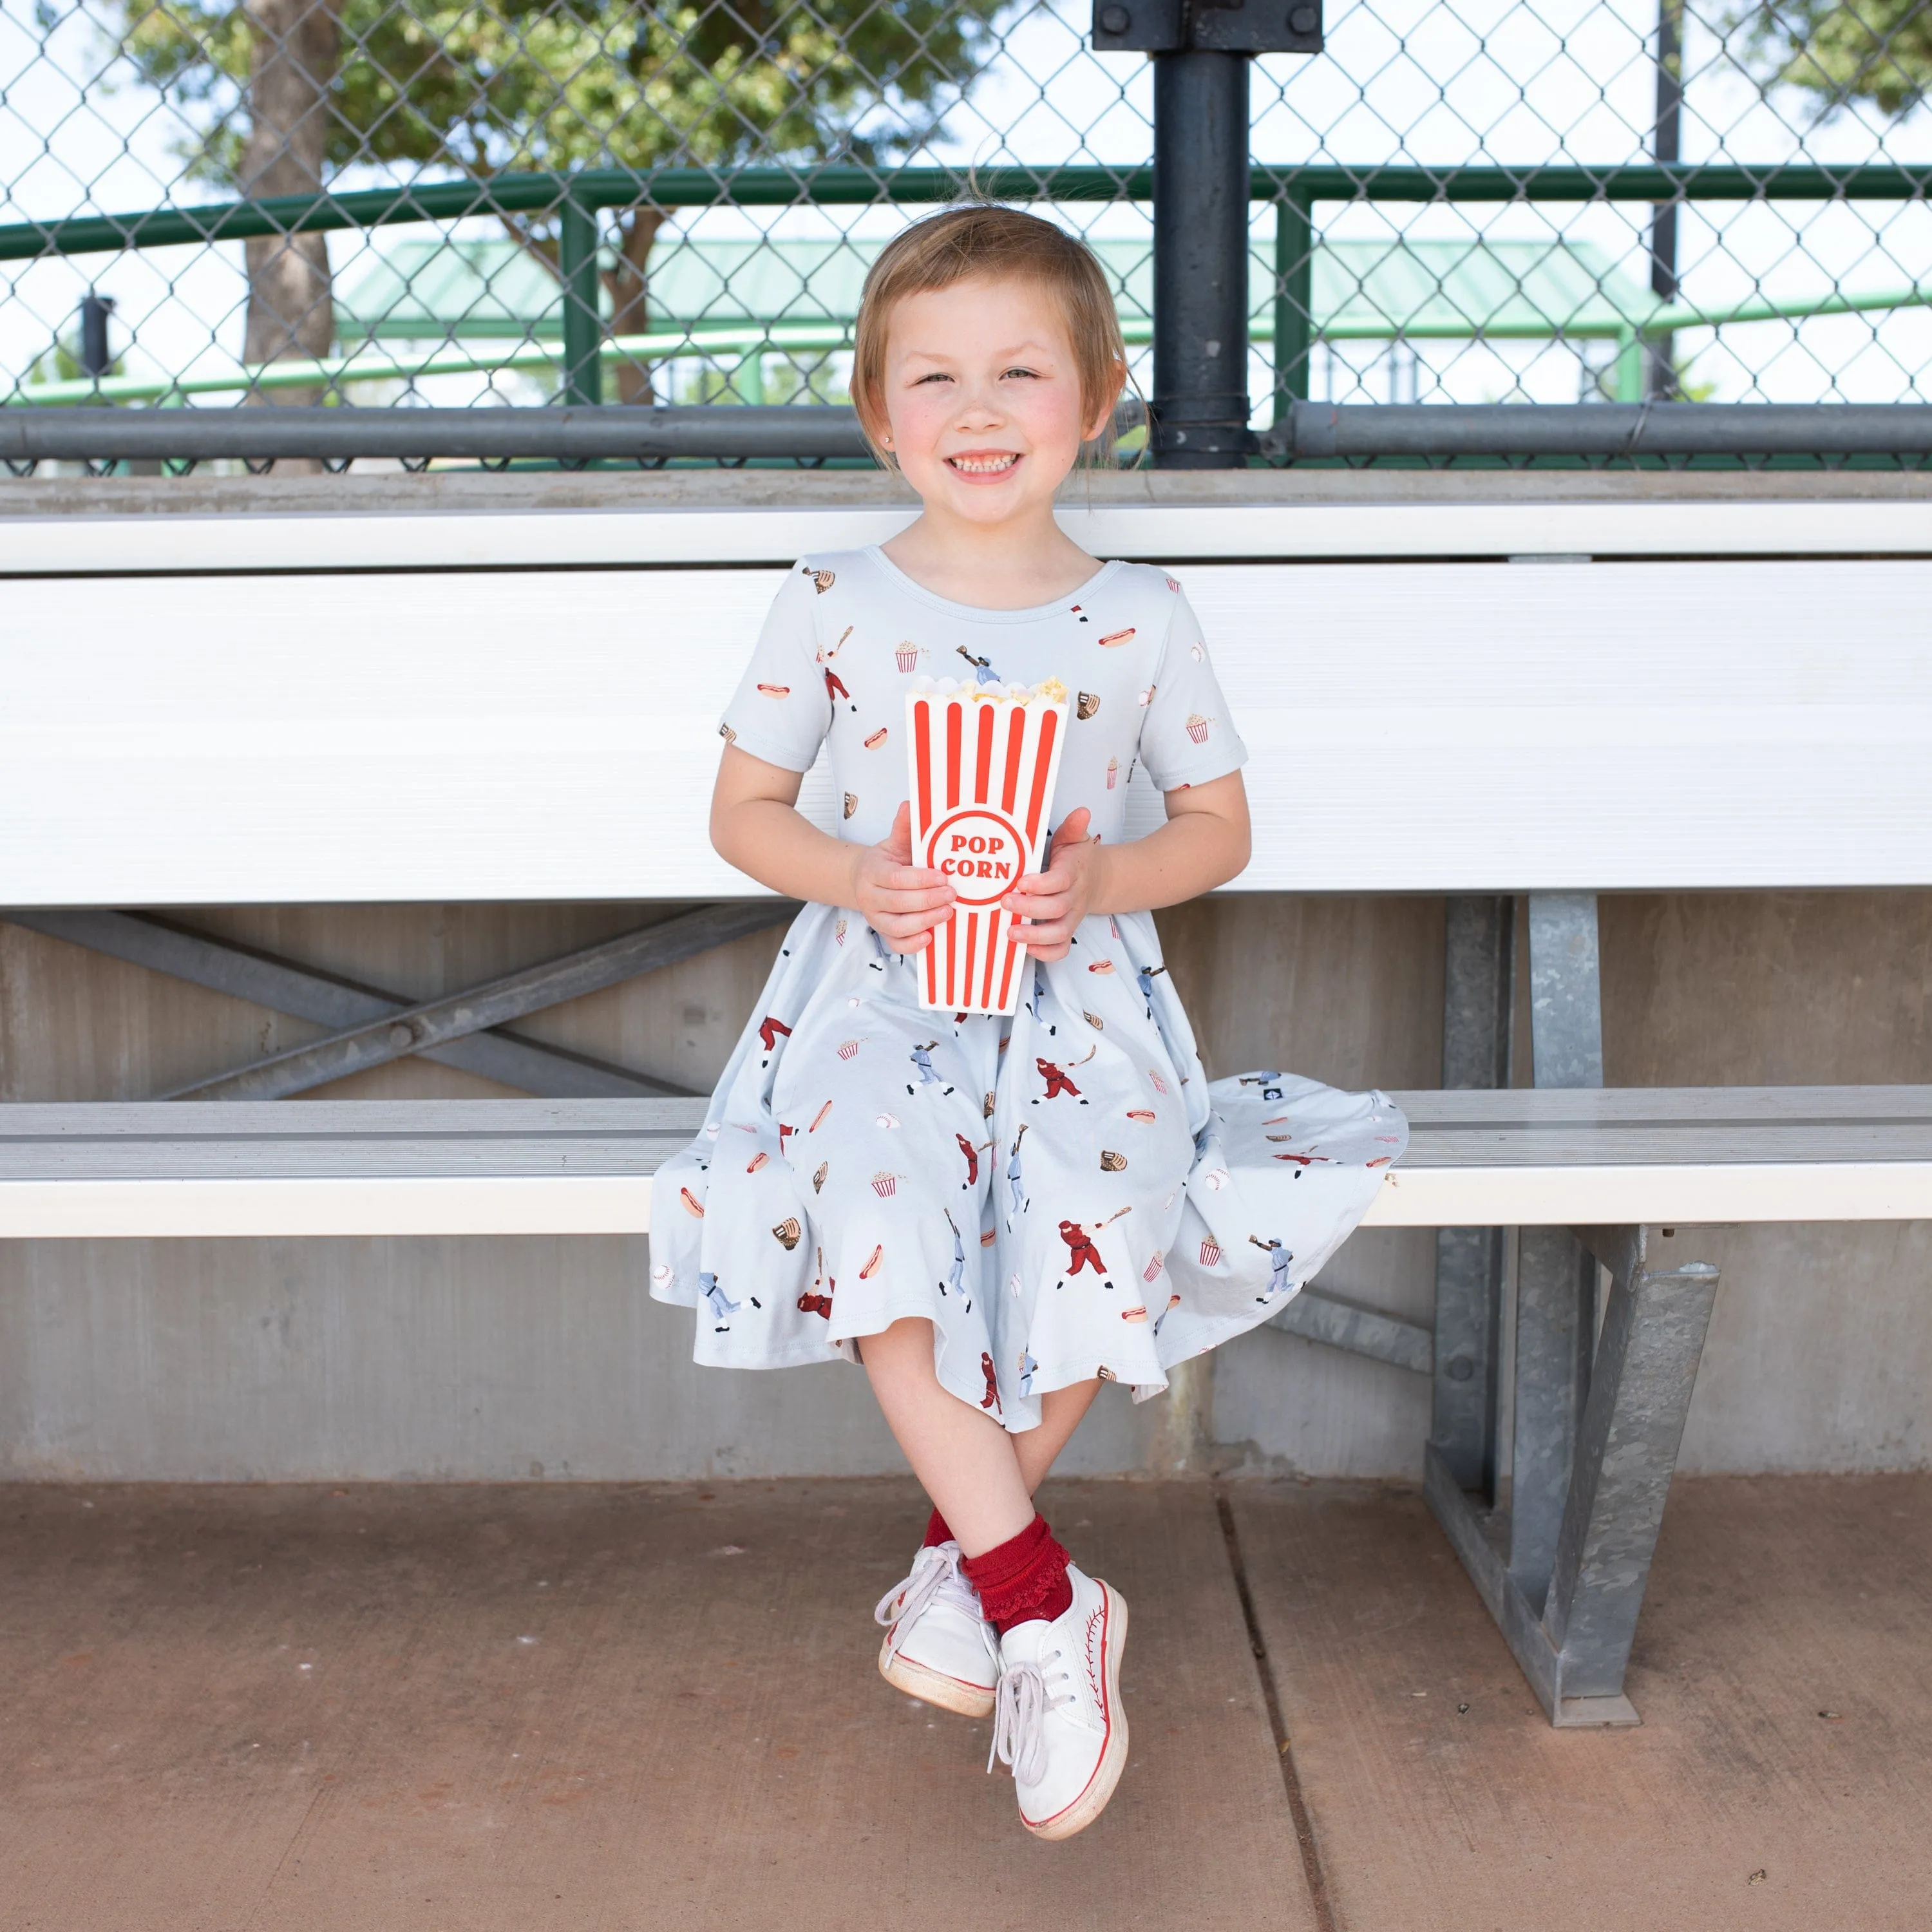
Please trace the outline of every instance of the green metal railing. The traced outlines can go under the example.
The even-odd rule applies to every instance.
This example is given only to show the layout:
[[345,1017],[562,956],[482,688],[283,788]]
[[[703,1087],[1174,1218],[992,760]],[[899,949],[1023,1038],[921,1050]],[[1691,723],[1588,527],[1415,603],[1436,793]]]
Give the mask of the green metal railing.
[[[447,375],[542,372],[563,365],[581,375],[583,350],[539,343],[518,350],[482,353],[448,350],[413,358],[367,353],[323,359],[290,358],[200,377],[79,379],[34,385],[20,400],[38,407],[134,402],[168,405],[197,394],[331,387],[362,382],[405,382]],[[1683,330],[1932,305],[1932,284],[1923,286],[1822,296],[1801,303],[1750,302],[1718,310],[1661,304],[1638,319],[1491,324],[1342,321],[1318,326],[1312,335],[1321,341],[1490,339],[1613,340],[1618,345],[1614,371],[1615,400],[1636,403],[1643,400],[1643,345],[1648,339]],[[772,323],[726,328],[689,328],[604,338],[592,348],[602,364],[662,361],[685,356],[739,356],[747,379],[735,386],[740,400],[756,404],[765,400],[757,363],[763,353],[830,353],[853,346],[850,321],[817,324]],[[1298,312],[1286,336],[1292,362],[1276,358],[1276,421],[1283,420],[1294,400],[1305,400],[1310,332]],[[1257,320],[1251,339],[1267,344],[1284,340],[1279,299],[1273,321]],[[1132,318],[1123,322],[1123,335],[1130,347],[1151,340],[1151,322]]]
[[[604,338],[598,305],[598,211],[644,203],[668,208],[941,203],[969,192],[998,200],[1091,202],[1150,200],[1152,169],[1081,166],[980,170],[826,166],[505,174],[479,180],[284,196],[0,225],[0,261],[86,254],[518,213],[556,215],[563,298],[561,392],[572,404],[601,401],[604,363],[698,353],[836,349],[850,345],[844,328],[805,326]],[[1692,163],[1609,166],[1252,166],[1250,196],[1276,206],[1274,314],[1252,334],[1274,344],[1276,418],[1308,394],[1315,203],[1361,202],[1525,202],[1910,200],[1932,194],[1932,166],[1706,165]],[[1618,400],[1642,399],[1645,341],[1681,329],[1896,308],[1932,302],[1932,289],[1918,287],[1786,303],[1760,300],[1715,311],[1678,303],[1612,322],[1409,328],[1394,322],[1321,328],[1323,340],[1502,337],[1616,340]],[[177,400],[194,394],[554,367],[560,352],[538,346],[508,356],[434,355],[414,363],[365,356],[326,361],[285,360],[215,376],[148,382],[116,377],[35,386],[35,404]]]

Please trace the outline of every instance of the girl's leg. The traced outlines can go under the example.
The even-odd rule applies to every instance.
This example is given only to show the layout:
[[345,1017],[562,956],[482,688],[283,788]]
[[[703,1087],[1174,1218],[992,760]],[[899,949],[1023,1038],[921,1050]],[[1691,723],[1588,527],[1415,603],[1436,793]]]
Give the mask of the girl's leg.
[[[916,1476],[968,1558],[981,1556],[1022,1534],[1034,1521],[1030,1484],[1023,1475],[1015,1441],[990,1415],[964,1402],[942,1388],[935,1376],[933,1325],[926,1319],[908,1318],[861,1342],[863,1362],[882,1412]],[[1071,1432],[1077,1411],[1059,1441]]]
[[1034,1429],[1012,1436],[1021,1474],[1030,1496],[1036,1491],[1091,1404],[1101,1384],[1096,1378],[1046,1393],[1041,1399],[1042,1420]]

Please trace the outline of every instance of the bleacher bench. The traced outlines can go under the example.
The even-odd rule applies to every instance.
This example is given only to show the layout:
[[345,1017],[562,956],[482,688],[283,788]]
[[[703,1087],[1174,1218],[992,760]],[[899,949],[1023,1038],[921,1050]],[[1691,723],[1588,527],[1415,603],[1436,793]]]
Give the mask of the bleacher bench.
[[[1234,890],[1450,894],[1444,1090],[1400,1095],[1416,1132],[1367,1222],[1440,1229],[1433,1333],[1310,1292],[1282,1313],[1283,1326],[1430,1372],[1436,1391],[1427,1494],[1554,1722],[1634,1722],[1622,1680],[1717,1280],[1685,1232],[1703,1222],[1932,1216],[1932,1088],[1603,1090],[1594,894],[1599,890],[1932,884],[1931,502],[1077,506],[1066,520],[1090,549],[1177,566],[1201,614],[1253,760],[1256,857]],[[698,1124],[700,1102],[495,1030],[506,1021],[784,915],[712,854],[703,829],[720,711],[779,572],[796,554],[882,538],[909,513],[885,508],[416,516],[164,517],[0,521],[10,618],[0,651],[0,904],[19,922],[321,1022],[325,1040],[158,1102],[0,1108],[0,1238],[638,1232],[647,1227],[650,1173]],[[724,902],[505,981],[419,1005],[236,950],[126,909],[244,903],[581,898]],[[551,1096],[526,1101],[276,1103],[362,1066],[420,1051]],[[1502,895],[1528,892],[1535,1090],[1504,1089],[1511,922]],[[1520,1238],[1509,1502],[1496,1507],[1502,1228]]]

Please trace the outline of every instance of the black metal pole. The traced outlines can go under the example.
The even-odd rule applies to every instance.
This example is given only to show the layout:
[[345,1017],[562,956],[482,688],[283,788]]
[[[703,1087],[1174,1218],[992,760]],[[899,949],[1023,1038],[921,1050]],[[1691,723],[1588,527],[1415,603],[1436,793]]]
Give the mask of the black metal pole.
[[108,333],[109,316],[114,306],[114,299],[90,292],[83,297],[80,305],[81,362],[82,373],[97,381],[111,372],[112,362]]
[[[1655,113],[1652,136],[1652,154],[1658,161],[1676,164],[1681,158],[1684,0],[1660,0],[1655,60]],[[1678,204],[1673,201],[1655,205],[1650,244],[1652,289],[1659,302],[1674,302],[1678,295]],[[1668,333],[1648,338],[1646,394],[1656,400],[1670,400],[1675,392],[1674,338]]]
[[1154,55],[1154,394],[1150,401],[1152,456],[1157,467],[1194,469],[1243,467],[1252,440],[1248,425],[1249,56],[1216,51],[1174,51]]
[[[868,460],[867,448],[850,407],[792,406],[606,406],[592,408],[152,408],[0,407],[0,462],[368,458],[658,462],[673,460]],[[1689,455],[1829,457],[1885,454],[1932,466],[1932,408],[1924,404],[1333,405],[1294,400],[1285,420],[1257,440],[1274,460],[1474,457],[1648,458]]]

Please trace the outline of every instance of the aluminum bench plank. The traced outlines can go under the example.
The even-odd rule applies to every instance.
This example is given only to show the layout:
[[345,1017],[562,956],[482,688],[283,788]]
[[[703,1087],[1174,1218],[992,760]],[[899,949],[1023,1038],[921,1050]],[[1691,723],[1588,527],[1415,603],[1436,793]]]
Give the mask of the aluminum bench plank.
[[[0,574],[168,573],[301,568],[330,570],[788,563],[808,550],[856,547],[890,538],[916,514],[910,505],[826,506],[332,513],[0,518]],[[1667,556],[1932,554],[1932,501],[1629,501],[1171,504],[1079,500],[1079,484],[1058,513],[1064,527],[1093,554],[1179,562],[1232,557],[1292,559],[1490,556],[1545,554]]]
[[[717,755],[716,724],[778,578],[770,569],[20,579],[9,584],[0,666],[0,906],[124,905],[712,897],[759,890],[711,851],[704,820]],[[1251,746],[1256,854],[1235,890],[1450,892],[1932,885],[1932,655],[1922,649],[1932,561],[1198,565],[1186,572],[1237,718]],[[824,767],[807,778],[802,806],[828,824],[835,805]],[[1162,803],[1143,781],[1130,792],[1131,831],[1158,823]]]
[[[651,1174],[702,1121],[702,1102],[608,1100],[12,1106],[0,1109],[0,1238],[631,1234],[648,1230]],[[1408,1156],[1386,1179],[1364,1225],[1423,1226],[1902,1219],[1932,1216],[1932,1088],[1399,1094],[1415,1130]]]

